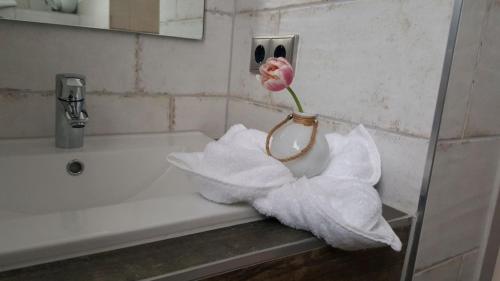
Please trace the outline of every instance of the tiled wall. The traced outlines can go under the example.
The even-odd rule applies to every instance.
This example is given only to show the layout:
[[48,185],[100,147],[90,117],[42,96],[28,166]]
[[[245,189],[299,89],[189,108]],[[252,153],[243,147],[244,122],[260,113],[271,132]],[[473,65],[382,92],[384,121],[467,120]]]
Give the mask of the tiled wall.
[[417,264],[417,280],[433,281],[449,280],[472,281],[477,259],[492,190],[498,171],[500,156],[500,68],[500,0],[465,0],[452,69],[452,73],[446,98],[437,150],[432,175]]
[[325,129],[345,132],[357,124],[362,123],[366,125],[374,137],[382,155],[383,175],[378,187],[385,203],[411,213],[415,212],[419,195],[425,159],[441,73],[452,8],[452,0],[399,0],[345,1],[285,0],[253,1],[237,0],[233,40],[230,88],[230,100],[228,110],[228,124],[242,123],[263,130],[268,130],[288,113],[292,105],[290,97],[285,93],[270,93],[264,90],[248,70],[252,35],[272,35],[296,33],[300,35],[295,79],[293,87],[300,96],[306,110],[320,113]]
[[[381,151],[383,163],[383,177],[378,187],[385,203],[411,213],[415,212],[419,193],[450,18],[452,0],[431,0],[321,1],[305,0],[281,1],[207,0],[204,41],[195,41],[14,22],[0,22],[0,66],[0,128],[1,138],[49,136],[53,134],[53,103],[54,74],[62,72],[84,73],[88,79],[88,108],[91,120],[87,129],[87,134],[102,134],[200,130],[215,138],[224,132],[224,124],[243,123],[266,131],[289,111],[291,103],[287,94],[271,94],[263,90],[248,69],[251,35],[300,33],[295,89],[300,94],[306,109],[320,113],[326,129],[346,132],[356,124],[363,123],[370,129]],[[231,98],[228,104],[226,100],[229,91]]]
[[0,21],[0,138],[52,136],[54,121],[53,113],[54,99],[53,92],[55,74],[66,72],[80,73],[87,76],[88,108],[90,119],[87,130],[87,134],[102,134],[179,131],[197,129],[215,138],[224,132],[226,99],[228,88],[230,51],[234,5],[232,0],[207,0],[204,41],[199,41],[73,28],[18,22]]

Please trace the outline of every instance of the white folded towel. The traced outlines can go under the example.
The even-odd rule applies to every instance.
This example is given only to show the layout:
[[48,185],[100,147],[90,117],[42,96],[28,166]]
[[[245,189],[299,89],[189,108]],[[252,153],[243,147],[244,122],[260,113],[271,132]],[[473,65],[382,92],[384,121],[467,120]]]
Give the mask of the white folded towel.
[[249,202],[262,214],[275,217],[284,224],[296,228],[310,231],[317,236],[322,238],[330,245],[347,250],[353,250],[390,245],[395,251],[400,251],[402,246],[400,240],[382,216],[382,204],[378,194],[373,186],[379,181],[381,173],[380,156],[375,144],[362,124],[345,136],[333,133],[326,135],[330,148],[331,162],[325,171],[317,177],[296,179],[282,163],[267,155],[265,151],[265,143],[266,133],[246,128],[242,125],[234,125],[222,138],[207,145],[204,152],[192,153],[172,153],[167,158],[170,163],[188,172],[199,187],[201,195],[210,200],[221,203]]

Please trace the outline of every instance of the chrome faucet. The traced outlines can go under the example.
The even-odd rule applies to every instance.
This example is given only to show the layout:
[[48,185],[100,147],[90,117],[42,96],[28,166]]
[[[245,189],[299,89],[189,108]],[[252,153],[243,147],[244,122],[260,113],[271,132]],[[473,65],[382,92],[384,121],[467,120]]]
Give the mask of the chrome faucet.
[[56,120],[55,133],[55,139],[56,147],[63,148],[78,148],[83,146],[84,132],[84,128],[88,120],[88,115],[85,108],[85,86],[86,82],[84,76],[76,74],[58,74],[56,77],[56,89],[55,93],[56,103],[56,109],[55,116]]

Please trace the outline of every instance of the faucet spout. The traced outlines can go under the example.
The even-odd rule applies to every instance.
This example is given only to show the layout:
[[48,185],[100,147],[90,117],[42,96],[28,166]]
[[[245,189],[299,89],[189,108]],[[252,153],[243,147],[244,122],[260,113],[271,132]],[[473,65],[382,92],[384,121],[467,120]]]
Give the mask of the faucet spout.
[[84,105],[83,101],[73,102],[67,102],[61,101],[65,110],[65,117],[70,126],[74,128],[81,128],[85,127],[86,123],[88,120],[88,114],[86,110],[84,109]]
[[77,148],[83,146],[84,128],[88,120],[88,114],[85,108],[85,76],[74,74],[60,74],[56,76],[56,146],[62,148]]

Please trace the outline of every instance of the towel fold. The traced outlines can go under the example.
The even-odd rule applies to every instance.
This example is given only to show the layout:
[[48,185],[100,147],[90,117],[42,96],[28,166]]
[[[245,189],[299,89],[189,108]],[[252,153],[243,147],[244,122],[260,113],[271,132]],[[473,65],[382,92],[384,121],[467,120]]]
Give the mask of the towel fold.
[[304,177],[296,179],[282,163],[267,155],[265,151],[265,143],[266,133],[246,128],[242,125],[234,125],[221,139],[208,144],[203,152],[193,153],[172,153],[167,158],[170,163],[189,173],[205,198],[220,203],[248,202],[258,211],[267,216],[275,217],[284,224],[294,228],[306,230],[323,239],[332,246],[347,250],[355,250],[390,245],[395,251],[400,251],[402,246],[399,239],[382,216],[382,205],[379,195],[373,186],[379,181],[381,174],[380,156],[375,144],[362,124],[345,136],[334,133],[326,135],[330,150],[331,163],[322,174],[309,179]]

